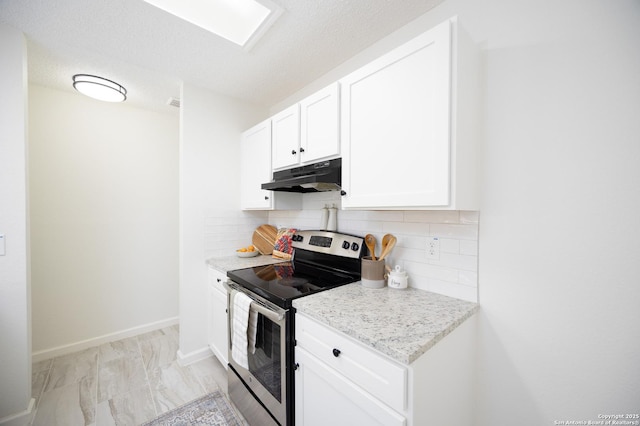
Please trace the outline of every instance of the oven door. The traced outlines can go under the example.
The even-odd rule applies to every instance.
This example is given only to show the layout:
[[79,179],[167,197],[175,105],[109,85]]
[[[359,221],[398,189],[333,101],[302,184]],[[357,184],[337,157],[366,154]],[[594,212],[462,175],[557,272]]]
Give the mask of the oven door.
[[[250,292],[234,282],[227,282],[230,289],[228,293],[229,352],[229,396],[236,406],[251,424],[265,424],[264,406],[280,425],[286,425],[287,421],[286,341],[288,311],[280,308]],[[248,369],[241,365],[233,356],[234,296],[238,291],[242,291],[252,299],[250,310],[257,316],[257,325],[255,329],[255,345],[246,348]]]

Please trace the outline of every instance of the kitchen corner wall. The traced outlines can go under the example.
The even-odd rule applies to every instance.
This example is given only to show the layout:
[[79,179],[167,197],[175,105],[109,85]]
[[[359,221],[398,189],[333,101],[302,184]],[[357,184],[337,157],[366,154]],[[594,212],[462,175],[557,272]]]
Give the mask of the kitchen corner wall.
[[[474,211],[380,211],[358,210],[338,210],[338,231],[363,236],[371,232],[378,240],[376,252],[380,254],[380,242],[384,234],[391,233],[397,237],[398,241],[387,262],[389,266],[399,265],[406,269],[410,277],[410,286],[477,303],[478,297],[478,233],[479,213]],[[326,205],[336,205],[339,209],[341,200],[338,192],[303,194],[303,210],[269,212],[268,223],[278,227],[290,227],[302,229],[320,229],[321,209]],[[438,237],[440,242],[440,255],[438,260],[427,259],[427,242],[430,237]]]
[[[239,180],[240,149],[239,142],[241,132],[265,117],[267,109],[224,96],[185,82],[181,92],[180,180],[179,224],[180,228],[179,247],[179,275],[180,337],[179,362],[186,364],[212,354],[207,345],[207,273],[206,258],[218,255],[233,255],[236,248],[250,243],[253,230],[264,221],[260,216],[240,211]],[[264,219],[267,213],[261,213]]]

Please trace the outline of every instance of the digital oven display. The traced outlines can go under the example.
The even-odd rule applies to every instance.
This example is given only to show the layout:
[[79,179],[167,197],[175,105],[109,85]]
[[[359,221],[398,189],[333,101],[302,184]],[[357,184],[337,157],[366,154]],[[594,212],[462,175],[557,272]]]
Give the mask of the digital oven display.
[[309,245],[310,245],[322,247],[331,247],[332,239],[331,237],[317,236],[313,236],[310,238]]

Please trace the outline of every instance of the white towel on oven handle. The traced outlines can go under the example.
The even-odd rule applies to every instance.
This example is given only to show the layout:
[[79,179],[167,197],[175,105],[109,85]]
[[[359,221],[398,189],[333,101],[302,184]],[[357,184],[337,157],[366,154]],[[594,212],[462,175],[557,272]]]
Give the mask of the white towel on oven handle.
[[256,348],[256,341],[258,322],[258,313],[254,310],[250,309],[249,313],[248,324],[247,336],[248,342],[248,350],[251,354],[255,354]]
[[[252,299],[242,292],[234,291],[232,295],[233,297],[233,305],[232,334],[232,357],[235,362],[242,367],[248,370],[248,334],[249,318],[251,310]],[[254,338],[254,345],[255,343],[255,336]]]

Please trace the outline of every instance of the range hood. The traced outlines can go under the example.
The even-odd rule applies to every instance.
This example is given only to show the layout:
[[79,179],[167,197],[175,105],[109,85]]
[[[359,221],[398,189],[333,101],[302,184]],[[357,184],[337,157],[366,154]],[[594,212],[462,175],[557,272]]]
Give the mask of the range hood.
[[341,158],[324,161],[290,169],[274,172],[272,181],[261,185],[261,189],[276,191],[301,193],[314,192],[321,192],[341,190]]

